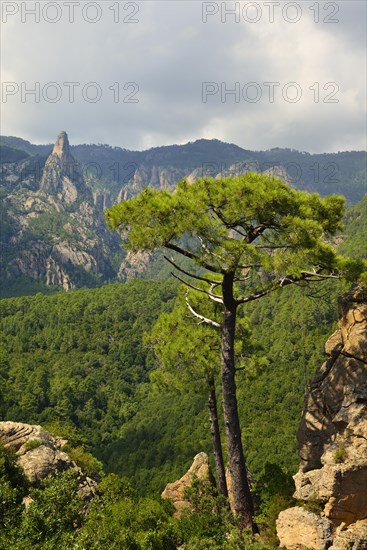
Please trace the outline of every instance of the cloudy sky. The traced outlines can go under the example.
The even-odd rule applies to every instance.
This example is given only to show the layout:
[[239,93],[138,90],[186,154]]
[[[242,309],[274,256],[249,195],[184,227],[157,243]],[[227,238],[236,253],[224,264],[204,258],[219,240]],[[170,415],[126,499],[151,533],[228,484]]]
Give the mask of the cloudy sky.
[[348,0],[333,2],[298,1],[212,2],[177,0],[128,2],[112,0],[88,1],[2,1],[1,67],[2,71],[1,134],[19,136],[36,143],[50,143],[61,129],[66,130],[72,143],[106,143],[132,149],[187,142],[204,137],[235,143],[247,149],[268,149],[274,147],[287,147],[313,152],[366,149],[366,2]]

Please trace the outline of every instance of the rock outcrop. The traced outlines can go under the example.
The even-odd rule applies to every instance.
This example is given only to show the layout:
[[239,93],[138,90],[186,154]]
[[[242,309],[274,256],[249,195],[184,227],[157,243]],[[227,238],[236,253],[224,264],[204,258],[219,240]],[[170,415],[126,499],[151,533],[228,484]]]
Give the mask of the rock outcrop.
[[[307,504],[319,503],[320,515],[313,519],[313,532],[318,534],[305,539],[303,535],[310,518],[309,512],[304,507],[298,507],[281,512],[277,524],[277,532],[282,545],[290,549],[302,548],[313,549],[367,549],[367,292],[359,287],[339,301],[339,328],[329,339],[325,347],[328,359],[319,370],[311,383],[298,433],[299,450],[301,459],[300,469],[294,477],[296,487],[295,498]],[[331,539],[324,534],[331,529]],[[324,529],[315,529],[321,522]]]
[[135,278],[140,276],[148,267],[152,258],[154,257],[153,253],[142,251],[136,252],[128,251],[127,255],[120,265],[119,271],[117,276],[119,280],[123,282],[129,279]]
[[85,180],[81,166],[72,155],[67,134],[61,131],[57,139],[52,152],[44,163],[37,159],[22,159],[19,163],[5,166],[5,179],[7,194],[4,204],[5,218],[10,231],[5,231],[1,238],[0,249],[2,269],[1,278],[5,283],[24,276],[47,285],[58,285],[67,290],[80,286],[93,286],[100,281],[113,279],[118,274],[111,264],[110,257],[123,258],[118,234],[108,231],[103,215],[103,208],[110,205],[110,196],[103,195],[103,206],[99,197],[94,197]]
[[66,132],[62,131],[58,136],[51,155],[47,159],[43,172],[40,184],[40,191],[46,194],[46,197],[56,199],[62,205],[68,205],[74,203],[81,194],[90,195],[90,192],[85,183],[79,164],[71,154],[69,142]]
[[331,545],[331,528],[329,522],[315,513],[302,507],[298,506],[285,510],[280,513],[277,522],[277,531],[280,542],[280,546],[288,549],[297,550],[302,549],[325,550]]
[[38,486],[41,480],[56,473],[71,469],[75,471],[78,477],[79,485],[79,492],[83,499],[88,500],[92,498],[96,492],[97,482],[89,477],[85,476],[82,471],[63,449],[68,441],[59,437],[55,437],[38,425],[32,425],[7,421],[5,422],[0,422],[0,441],[6,449],[12,448],[16,452],[17,462],[22,468],[26,477],[32,485]]
[[213,483],[213,477],[210,469],[208,455],[204,451],[195,456],[193,463],[187,472],[178,480],[172,483],[168,483],[161,495],[164,499],[171,499],[176,510],[175,516],[179,518],[183,511],[191,508],[190,504],[184,497],[185,488],[190,488],[195,477],[201,480],[206,480]]

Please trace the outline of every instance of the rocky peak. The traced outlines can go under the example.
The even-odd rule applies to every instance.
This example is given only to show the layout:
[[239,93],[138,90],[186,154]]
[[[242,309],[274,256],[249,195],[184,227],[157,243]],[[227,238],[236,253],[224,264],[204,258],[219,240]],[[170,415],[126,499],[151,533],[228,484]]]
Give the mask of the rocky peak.
[[52,153],[52,155],[57,155],[60,159],[65,160],[70,158],[71,154],[69,142],[67,133],[63,130],[58,136],[55,143]]
[[92,197],[83,177],[79,163],[74,158],[71,153],[68,137],[66,132],[62,131],[57,138],[52,152],[46,162],[43,172],[40,185],[40,192],[47,195],[48,199],[59,209],[63,209],[69,205],[74,203],[81,194],[91,202]]

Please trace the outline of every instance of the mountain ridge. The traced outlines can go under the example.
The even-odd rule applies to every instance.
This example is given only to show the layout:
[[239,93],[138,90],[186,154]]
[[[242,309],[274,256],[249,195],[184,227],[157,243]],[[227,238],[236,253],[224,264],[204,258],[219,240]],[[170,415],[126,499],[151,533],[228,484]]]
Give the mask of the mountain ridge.
[[[320,153],[314,154],[287,148],[274,148],[262,151],[253,151],[242,148],[235,144],[222,142],[216,139],[208,140],[203,138],[181,145],[171,145],[154,147],[144,151],[135,151],[105,144],[83,144],[71,145],[71,151],[86,172],[86,178],[94,191],[106,190],[110,192],[113,200],[121,200],[125,191],[131,194],[138,192],[144,184],[155,186],[171,186],[182,177],[191,177],[231,175],[239,175],[249,169],[262,172],[274,166],[283,167],[296,187],[327,194],[335,192],[344,194],[350,203],[358,202],[366,191],[366,151],[346,151],[335,153]],[[9,136],[0,136],[0,145],[22,150],[32,155],[45,155],[51,153],[52,145],[36,145],[17,137]]]
[[348,152],[323,156],[287,149],[275,148],[265,152],[247,151],[233,144],[203,139],[183,145],[164,146],[140,152],[104,145],[70,145],[67,134],[64,130],[58,136],[54,145],[34,145],[20,138],[0,137],[1,167],[1,250],[2,268],[0,279],[4,286],[14,286],[13,290],[6,296],[27,293],[21,280],[24,276],[30,285],[43,292],[52,286],[68,289],[84,286],[98,286],[107,282],[141,275],[151,263],[144,257],[137,262],[121,248],[119,236],[108,231],[103,214],[105,208],[136,195],[147,185],[159,189],[174,189],[176,182],[185,178],[190,182],[203,176],[211,176],[217,178],[237,176],[253,170],[284,180],[296,188],[327,195],[331,193],[344,194],[350,203],[355,204],[366,193],[364,152]]

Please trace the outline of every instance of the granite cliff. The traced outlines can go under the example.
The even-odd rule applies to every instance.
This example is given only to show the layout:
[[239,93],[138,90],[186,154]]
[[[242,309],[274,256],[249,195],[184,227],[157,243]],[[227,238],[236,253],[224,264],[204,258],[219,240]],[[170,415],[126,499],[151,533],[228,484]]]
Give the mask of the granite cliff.
[[291,550],[305,549],[310,550],[367,550],[367,291],[357,287],[348,295],[339,300],[339,327],[326,343],[325,350],[328,358],[319,370],[311,383],[298,433],[299,452],[301,460],[299,471],[294,477],[296,490],[294,496],[301,505],[281,512],[277,521],[277,530],[281,546]]
[[68,290],[78,286],[91,286],[116,277],[116,270],[112,267],[110,258],[120,250],[118,236],[108,231],[103,216],[103,210],[95,207],[93,194],[87,185],[80,166],[71,153],[68,137],[65,132],[60,132],[52,152],[45,162],[41,159],[27,158],[15,163],[6,163],[2,165],[3,185],[7,191],[3,206],[5,229],[2,233],[2,283],[6,285],[23,276],[46,285],[58,285]]

